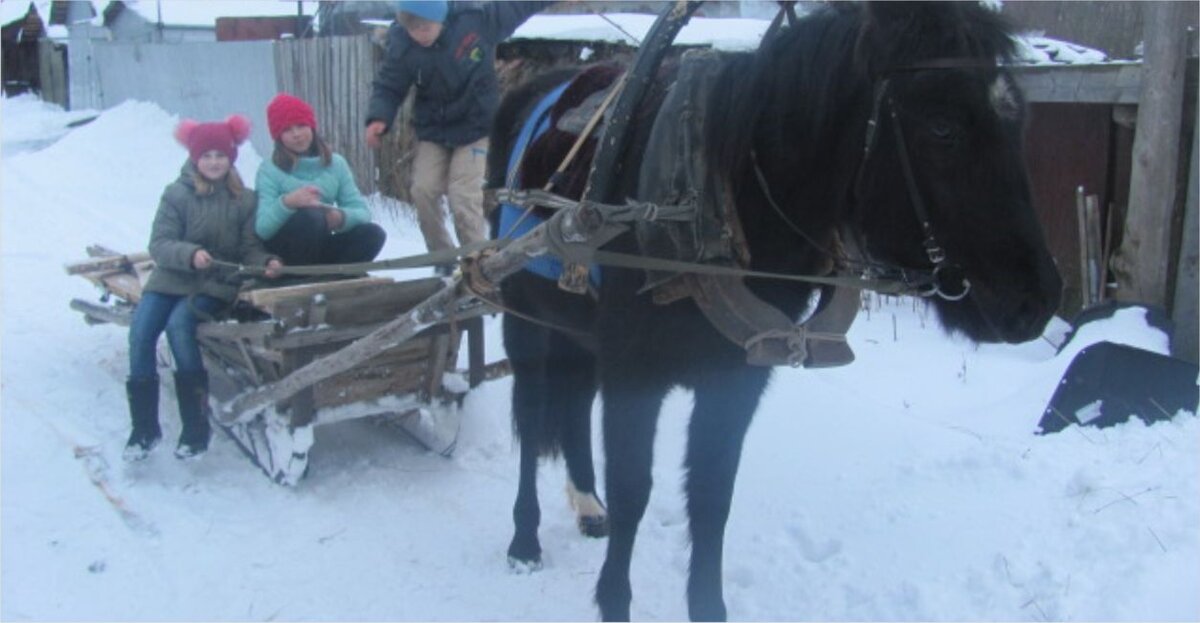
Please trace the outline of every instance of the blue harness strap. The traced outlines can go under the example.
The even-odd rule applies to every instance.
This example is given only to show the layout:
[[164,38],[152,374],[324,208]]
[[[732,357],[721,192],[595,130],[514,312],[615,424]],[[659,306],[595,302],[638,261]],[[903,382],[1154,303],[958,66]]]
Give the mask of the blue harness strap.
[[[550,128],[549,110],[572,82],[568,81],[558,86],[541,99],[527,118],[513,146],[508,163],[506,188],[515,189],[517,174],[517,169],[520,165],[525,151],[530,144]],[[520,237],[542,223],[544,219],[533,213],[526,215],[522,207],[508,203],[500,203],[499,239],[514,239]],[[549,255],[544,255],[527,260],[524,269],[551,280],[557,280],[562,273],[563,267],[559,259]],[[590,271],[590,281],[597,287],[600,281],[599,269],[593,265]]]

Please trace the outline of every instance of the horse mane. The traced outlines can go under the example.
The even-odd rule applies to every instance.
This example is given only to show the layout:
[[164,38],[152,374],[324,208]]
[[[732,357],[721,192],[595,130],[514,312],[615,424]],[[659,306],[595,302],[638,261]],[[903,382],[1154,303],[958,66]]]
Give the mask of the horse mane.
[[[870,87],[871,81],[883,73],[922,60],[948,57],[1011,62],[1016,50],[1012,24],[1001,15],[976,3],[955,2],[950,17],[943,11],[915,9],[909,2],[876,2],[868,9],[862,2],[827,4],[808,14],[757,51],[731,55],[709,103],[720,122],[709,125],[707,137],[708,157],[715,170],[734,172],[745,170],[752,147],[774,154],[792,154],[799,160],[786,166],[810,168],[815,159],[829,157],[812,151],[812,146],[826,143],[818,139],[826,131],[843,132],[847,102]],[[879,15],[905,11],[905,19],[879,20]],[[888,59],[887,66],[872,59]],[[733,128],[751,128],[740,132]]]
[[729,55],[709,101],[712,119],[721,121],[710,124],[706,133],[707,157],[714,171],[726,171],[737,191],[737,174],[748,169],[751,149],[784,156],[795,161],[777,164],[799,169],[819,156],[814,150],[828,120],[838,113],[841,103],[847,100],[851,90],[866,85],[863,69],[854,63],[854,51],[859,29],[856,6],[827,5],[810,14],[756,51]]
[[877,19],[891,12],[900,12],[902,3],[880,2],[864,13],[865,18],[858,52],[879,59],[888,59],[889,65],[872,69],[882,71],[916,61],[947,56],[1010,62],[1016,54],[1016,43],[1012,36],[1014,29],[1012,23],[997,12],[986,8],[977,2],[952,2],[937,11],[908,9],[901,19]]

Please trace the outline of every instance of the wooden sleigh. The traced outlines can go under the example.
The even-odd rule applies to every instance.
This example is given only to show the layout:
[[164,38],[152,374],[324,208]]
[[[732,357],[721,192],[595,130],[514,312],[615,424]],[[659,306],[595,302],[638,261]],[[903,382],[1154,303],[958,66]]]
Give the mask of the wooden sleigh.
[[[316,426],[371,416],[400,428],[432,451],[448,456],[454,449],[458,433],[459,407],[467,391],[485,380],[507,374],[507,360],[485,365],[482,315],[493,310],[479,301],[458,306],[447,318],[398,343],[365,343],[361,341],[380,326],[401,316],[444,286],[442,278],[396,281],[389,278],[370,277],[247,290],[240,295],[241,307],[251,306],[260,320],[201,323],[197,333],[210,378],[210,393],[218,407],[211,418],[271,479],[280,484],[295,485],[305,473]],[[108,323],[128,326],[153,263],[148,254],[121,254],[95,245],[87,250],[91,259],[67,265],[66,272],[86,278],[104,291],[99,304],[74,298],[69,304],[91,324]],[[295,371],[313,363],[335,363],[341,351],[354,344],[356,352],[368,347],[369,355],[344,370],[307,384],[271,405],[249,409],[229,408],[240,394],[289,381]],[[467,369],[456,369],[464,336],[467,348]]]

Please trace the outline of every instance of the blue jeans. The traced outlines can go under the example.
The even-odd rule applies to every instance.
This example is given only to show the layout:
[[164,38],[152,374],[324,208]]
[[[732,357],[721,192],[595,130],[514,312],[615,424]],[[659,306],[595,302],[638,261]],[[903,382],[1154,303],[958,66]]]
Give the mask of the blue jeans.
[[[220,312],[227,305],[222,300],[199,293],[190,297],[164,294],[156,292],[145,292],[135,309],[129,332],[130,379],[157,378],[156,363],[156,350],[158,338],[165,330],[178,372],[199,372],[205,370],[196,336],[196,329],[199,322]],[[202,313],[199,318],[193,306]]]

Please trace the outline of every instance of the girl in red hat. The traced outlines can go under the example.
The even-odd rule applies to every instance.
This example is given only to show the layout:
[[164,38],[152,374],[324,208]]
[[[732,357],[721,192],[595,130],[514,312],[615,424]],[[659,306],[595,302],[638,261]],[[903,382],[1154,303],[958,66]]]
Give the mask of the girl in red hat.
[[196,338],[197,324],[220,313],[234,301],[239,286],[214,263],[218,260],[252,266],[266,266],[268,278],[276,276],[283,264],[264,250],[254,231],[255,194],[245,188],[234,166],[239,145],[249,136],[250,123],[244,116],[234,115],[222,122],[206,123],[184,120],[176,127],[175,138],[187,148],[189,156],[177,180],[165,188],[153,223],[149,251],[156,264],[133,314],[129,336],[130,370],[126,385],[133,429],[124,451],[125,460],[141,460],[163,437],[158,418],[159,384],[156,362],[157,340],[165,330],[175,363],[175,386],[182,427],[175,454],[179,459],[199,455],[207,449],[210,437],[208,414],[208,379]]
[[386,232],[373,222],[370,211],[355,183],[349,165],[342,156],[333,152],[317,133],[317,123],[312,107],[298,97],[284,93],[276,96],[267,107],[268,126],[276,145],[272,158],[261,165],[256,176],[258,199],[256,230],[270,252],[277,254],[289,265],[334,264],[368,262],[375,258],[385,242]]

